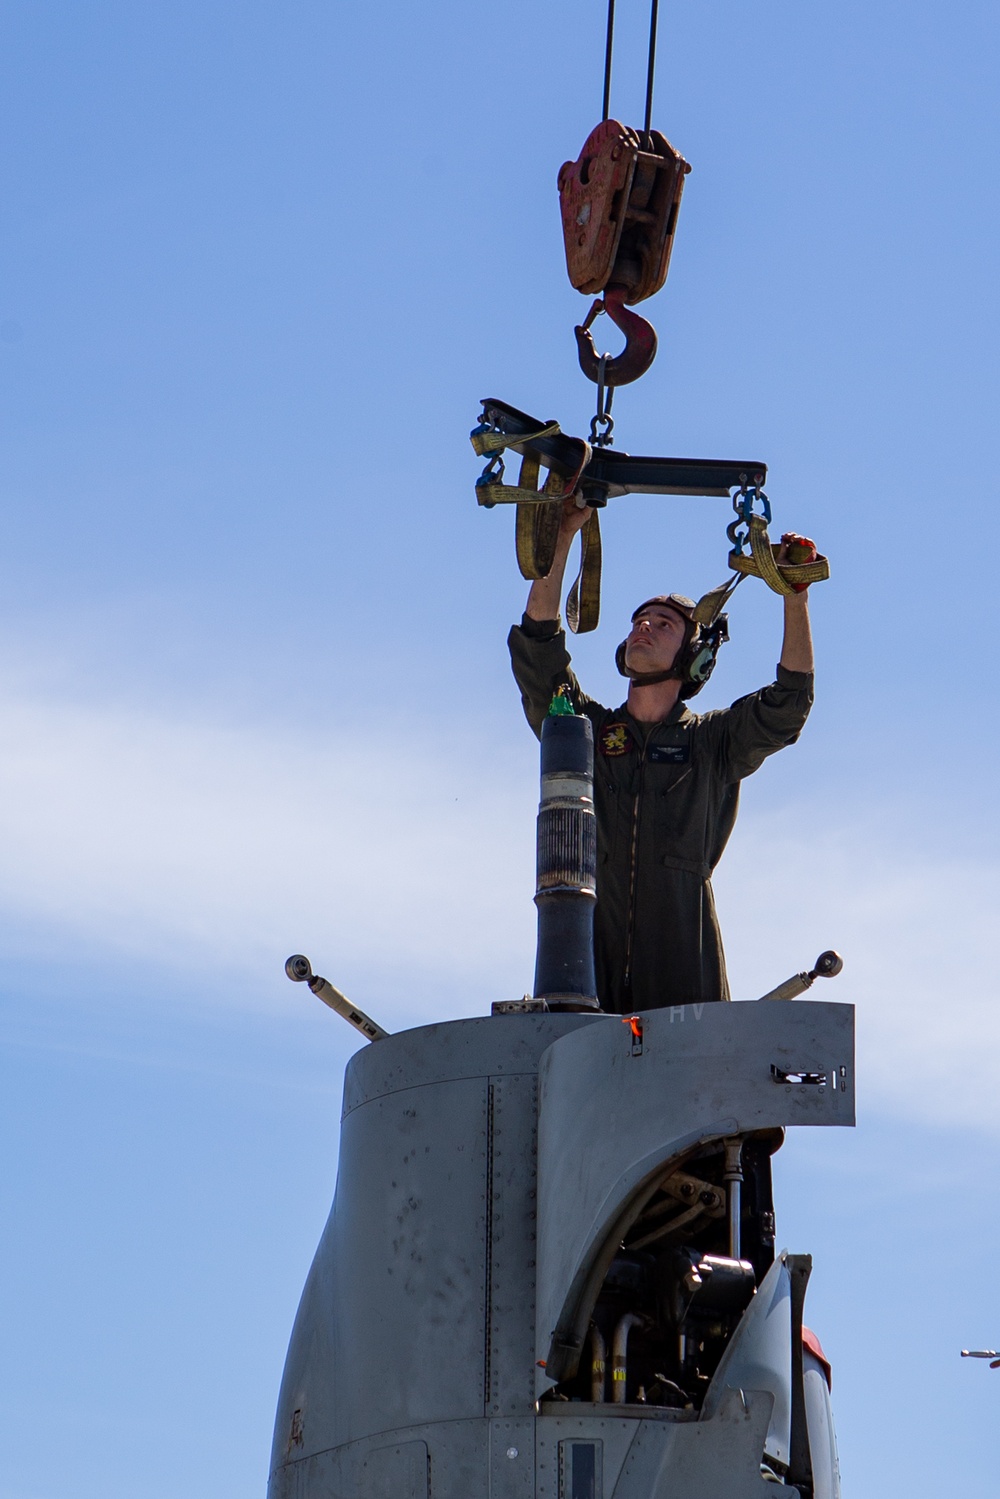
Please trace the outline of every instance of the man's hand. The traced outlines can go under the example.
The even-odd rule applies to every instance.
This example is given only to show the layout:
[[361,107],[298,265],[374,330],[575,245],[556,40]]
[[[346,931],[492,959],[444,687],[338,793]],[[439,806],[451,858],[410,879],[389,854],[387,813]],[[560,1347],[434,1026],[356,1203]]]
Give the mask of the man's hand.
[[562,500],[563,509],[552,568],[546,578],[533,582],[525,611],[530,617],[537,620],[549,620],[558,616],[564,575],[569,552],[574,538],[594,512],[592,507],[578,505],[575,498],[569,497]]
[[[777,561],[779,567],[785,564],[800,565],[815,561],[817,556],[817,548],[812,540],[797,533],[788,532],[782,535]],[[809,586],[807,582],[792,585],[796,593],[805,593]]]
[[563,500],[563,512],[560,526],[559,541],[565,541],[567,554],[573,537],[580,531],[589,519],[593,512],[593,508],[587,505],[579,506],[575,497],[570,497]]

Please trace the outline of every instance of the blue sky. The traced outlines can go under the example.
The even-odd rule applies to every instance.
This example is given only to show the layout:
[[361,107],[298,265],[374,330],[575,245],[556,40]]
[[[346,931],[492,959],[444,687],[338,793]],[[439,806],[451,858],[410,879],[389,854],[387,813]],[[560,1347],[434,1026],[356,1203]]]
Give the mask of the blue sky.
[[[459,4],[12,3],[5,12],[0,363],[4,376],[0,569],[0,986],[4,1056],[3,1499],[209,1499],[263,1492],[276,1388],[298,1293],[333,1192],[341,1076],[352,1035],[281,972],[297,949],[390,1028],[483,1011],[530,984],[536,754],[509,677],[503,637],[523,604],[509,513],[476,510],[468,432],[487,393],[583,432],[594,394],[576,367],[571,327],[587,304],[566,281],[554,182],[599,116],[603,5],[513,0],[498,14]],[[834,570],[815,596],[819,700],[801,744],[754,777],[716,885],[735,993],[750,999],[833,944],[846,958],[833,995],[859,1006],[859,1130],[791,1138],[777,1160],[779,1237],[816,1257],[809,1316],[832,1356],[846,1493],[990,1491],[1000,1377],[958,1358],[959,1347],[998,1339],[996,1154],[1000,1134],[995,757],[994,458],[997,371],[996,8],[982,3],[720,3],[663,10],[655,121],[692,162],[668,286],[647,308],[661,339],[652,373],[617,398],[617,443],[635,452],[765,457],[777,525],[815,533]],[[633,498],[608,507],[603,626],[574,651],[594,695],[617,700],[612,653],[633,603],[669,587],[696,594],[724,576],[726,502]],[[748,583],[732,605],[733,638],[702,701],[718,706],[769,678],[778,649],[780,605]],[[613,111],[636,124],[641,108],[643,14],[621,0]]]

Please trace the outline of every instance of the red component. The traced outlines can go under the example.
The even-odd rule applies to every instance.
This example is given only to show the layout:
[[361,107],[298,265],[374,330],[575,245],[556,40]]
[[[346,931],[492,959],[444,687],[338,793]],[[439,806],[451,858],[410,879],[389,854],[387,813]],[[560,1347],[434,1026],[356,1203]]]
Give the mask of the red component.
[[629,1025],[634,1039],[641,1042],[643,1035],[643,1027],[640,1015],[622,1016],[622,1023]]
[[810,538],[789,532],[782,535],[781,543],[787,545],[798,553],[792,560],[798,564],[809,562],[816,560],[817,552],[816,545]]
[[832,1389],[832,1370],[830,1362],[823,1350],[817,1335],[804,1325],[802,1331],[802,1339],[803,1347],[809,1350],[822,1366],[828,1386]]
[[568,271],[571,282],[578,291],[591,294],[603,291],[610,278],[623,227],[622,211],[627,200],[635,170],[639,141],[635,132],[609,118],[597,126],[588,137],[577,161],[564,163],[559,172],[558,183]]
[[[781,543],[788,548],[788,562],[800,565],[815,561],[818,555],[815,543],[809,538],[793,533],[784,533],[781,538]],[[801,593],[806,591],[809,585],[804,583],[793,584],[794,591]]]
[[656,293],[666,280],[684,178],[691,168],[659,131],[639,132],[608,118],[592,130],[576,162],[566,162],[559,171],[558,182],[568,272],[571,283],[583,293],[598,294],[611,284],[623,286],[628,303],[634,304]]
[[584,374],[595,383],[601,383],[600,359],[589,327],[600,312],[604,311],[626,336],[626,346],[619,355],[606,357],[603,376],[604,386],[615,387],[630,383],[642,376],[651,366],[657,352],[657,335],[651,323],[625,306],[626,288],[616,285],[607,287],[603,300],[595,302],[583,324],[574,329],[577,342],[579,363]]

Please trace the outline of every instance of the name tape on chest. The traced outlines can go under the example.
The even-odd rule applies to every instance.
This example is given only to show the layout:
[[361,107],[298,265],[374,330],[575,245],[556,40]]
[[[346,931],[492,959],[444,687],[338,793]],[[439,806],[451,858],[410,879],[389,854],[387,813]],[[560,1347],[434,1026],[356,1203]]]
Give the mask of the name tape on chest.
[[690,745],[686,743],[679,744],[653,745],[649,749],[648,760],[653,763],[676,764],[687,764],[690,758]]

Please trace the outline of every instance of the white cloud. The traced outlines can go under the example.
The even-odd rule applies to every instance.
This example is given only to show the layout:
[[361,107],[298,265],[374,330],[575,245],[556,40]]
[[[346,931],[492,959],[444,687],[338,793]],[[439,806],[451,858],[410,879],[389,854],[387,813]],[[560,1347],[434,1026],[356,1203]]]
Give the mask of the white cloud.
[[[8,695],[0,714],[0,896],[8,957],[42,933],[65,954],[78,943],[107,954],[202,973],[211,957],[234,978],[207,986],[211,992],[265,1003],[286,952],[299,945],[361,1004],[378,991],[378,1016],[392,1026],[414,1020],[406,992],[408,976],[426,995],[439,985],[441,1013],[483,1013],[490,999],[521,993],[531,978],[534,785],[530,753],[511,770],[495,755],[482,775],[472,740],[442,721],[381,726],[356,718],[341,737],[308,727],[281,735],[254,727],[217,727],[122,707],[89,707]],[[928,1119],[1000,1126],[1000,1011],[992,939],[1000,887],[1000,863],[943,858],[906,830],[905,809],[880,809],[878,820],[816,804],[809,814],[744,815],[718,874],[717,888],[735,994],[750,999],[833,945],[845,954],[845,974],[811,993],[858,1004],[861,1106]],[[797,827],[828,829],[800,838]]]
[[476,784],[461,748],[446,760],[435,744],[439,737],[405,724],[386,734],[371,724],[334,739],[307,727],[282,737],[255,729],[216,728],[119,708],[86,708],[8,698],[0,714],[0,903],[7,916],[7,945],[16,945],[16,920],[49,927],[54,941],[77,940],[156,962],[203,969],[209,954],[247,980],[272,971],[291,946],[313,944],[313,957],[340,983],[345,971],[444,971],[488,982],[492,970],[509,970],[492,983],[498,997],[512,978],[511,931],[519,932],[530,961],[532,808],[493,775],[485,788]]

